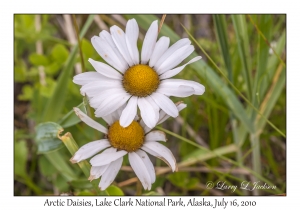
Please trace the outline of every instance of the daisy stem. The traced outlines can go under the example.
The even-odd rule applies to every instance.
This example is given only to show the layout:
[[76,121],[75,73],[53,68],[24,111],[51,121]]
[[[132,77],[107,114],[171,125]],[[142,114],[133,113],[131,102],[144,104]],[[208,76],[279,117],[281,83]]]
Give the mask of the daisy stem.
[[[60,137],[60,138],[71,154],[72,155],[74,155],[76,151],[78,151],[79,148],[76,142],[72,136],[69,132],[64,135]],[[81,169],[87,178],[89,177],[90,172],[90,168],[91,168],[89,164],[86,160],[79,162],[78,165]],[[99,190],[98,185],[95,181],[97,180],[93,180],[92,183],[93,186],[98,195],[107,195],[104,192]]]
[[278,128],[271,122],[255,107],[235,86],[227,77],[224,73],[217,65],[212,59],[201,46],[190,33],[183,25],[182,26],[184,29],[188,34],[191,38],[201,50],[210,61],[226,80],[235,91],[247,102],[249,106],[255,110],[265,121],[281,135],[286,138],[286,135]]

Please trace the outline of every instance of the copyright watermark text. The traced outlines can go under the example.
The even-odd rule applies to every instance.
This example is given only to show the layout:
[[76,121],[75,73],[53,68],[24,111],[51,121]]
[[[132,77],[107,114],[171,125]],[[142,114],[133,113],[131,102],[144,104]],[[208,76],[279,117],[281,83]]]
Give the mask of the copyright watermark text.
[[209,181],[206,184],[206,188],[209,189],[228,190],[235,193],[236,189],[248,190],[246,191],[262,190],[267,189],[272,190],[276,189],[276,186],[274,185],[268,185],[267,183],[259,181],[252,182],[248,181],[244,181],[239,184],[240,185],[235,185],[229,184],[225,181],[219,181],[215,182]]

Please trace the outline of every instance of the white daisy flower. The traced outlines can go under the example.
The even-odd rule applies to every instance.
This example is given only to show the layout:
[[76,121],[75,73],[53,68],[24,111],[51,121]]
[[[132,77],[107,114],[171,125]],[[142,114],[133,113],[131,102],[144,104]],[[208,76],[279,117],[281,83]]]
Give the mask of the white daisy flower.
[[[111,114],[102,118],[109,124],[108,128],[105,127],[93,120],[85,114],[79,109],[75,107],[74,110],[77,116],[84,122],[91,127],[105,134],[106,139],[96,140],[82,146],[74,155],[70,160],[73,163],[77,163],[93,156],[90,160],[91,166],[89,181],[101,177],[99,185],[100,190],[105,190],[114,180],[122,165],[124,155],[128,154],[130,164],[133,170],[141,182],[144,188],[150,190],[151,188],[151,184],[155,182],[155,172],[154,167],[146,152],[163,160],[167,164],[169,165],[173,172],[176,170],[176,161],[171,151],[163,145],[156,141],[162,141],[166,142],[166,135],[161,131],[152,131],[141,119],[140,122],[133,120],[129,126],[125,128],[120,125],[119,120],[124,106],[123,106]],[[170,117],[162,109],[159,113],[159,119],[157,125],[163,122]],[[176,108],[179,111],[186,107],[187,104],[177,103]],[[97,155],[95,155],[103,150],[103,152]]]
[[111,26],[110,32],[102,31],[98,36],[94,36],[91,40],[93,46],[100,55],[109,65],[89,59],[90,62],[97,72],[86,72],[75,76],[73,80],[75,84],[82,85],[80,94],[88,96],[91,107],[95,108],[95,117],[104,117],[113,112],[126,103],[126,107],[121,114],[120,121],[121,126],[126,127],[131,124],[137,112],[137,106],[139,107],[142,119],[148,127],[153,128],[157,123],[159,116],[159,110],[161,109],[170,116],[174,117],[178,117],[178,111],[175,105],[169,98],[170,96],[181,97],[186,97],[192,95],[201,95],[205,92],[205,87],[197,82],[179,79],[169,79],[183,70],[185,66],[201,59],[201,56],[195,57],[187,63],[181,66],[175,67],[179,64],[193,52],[194,48],[188,38],[181,39],[169,48],[170,38],[162,36],[156,43],[158,32],[158,22],[154,21],[146,33],[141,52],[141,59],[140,61],[137,45],[139,30],[137,23],[135,19],[131,19],[127,23],[125,32],[117,26]]

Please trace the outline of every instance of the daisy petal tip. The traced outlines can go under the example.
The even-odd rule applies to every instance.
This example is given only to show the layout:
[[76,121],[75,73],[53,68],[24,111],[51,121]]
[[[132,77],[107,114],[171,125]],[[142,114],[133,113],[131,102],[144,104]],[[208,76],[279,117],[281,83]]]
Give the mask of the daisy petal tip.
[[83,116],[81,114],[81,110],[79,108],[75,107],[73,109],[76,115],[77,115],[81,120]]
[[75,160],[74,157],[74,155],[69,161],[74,164],[77,163],[79,162]]
[[128,122],[125,121],[124,123],[124,120],[120,119],[120,123],[121,127],[125,128],[129,126],[131,123],[131,122],[126,121]]
[[173,170],[174,173],[174,171],[177,172],[179,171],[178,166],[175,162],[175,170],[171,169]]
[[95,176],[94,175],[90,175],[88,179],[90,182],[95,179]]

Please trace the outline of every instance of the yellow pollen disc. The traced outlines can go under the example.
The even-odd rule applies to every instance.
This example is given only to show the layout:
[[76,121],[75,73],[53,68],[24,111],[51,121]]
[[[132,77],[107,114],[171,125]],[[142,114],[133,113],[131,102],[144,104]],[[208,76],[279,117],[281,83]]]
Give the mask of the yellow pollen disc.
[[119,150],[124,150],[128,152],[132,152],[137,150],[143,145],[144,139],[144,131],[140,124],[134,120],[128,127],[124,128],[119,124],[119,121],[115,121],[110,127],[108,131],[108,138],[110,142],[113,147],[118,149]]
[[129,94],[140,97],[145,97],[149,95],[150,95],[157,89],[160,82],[159,77],[155,70],[153,70],[150,66],[146,65],[139,64],[131,67],[125,72],[123,79],[123,84],[124,88]]

